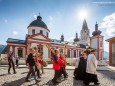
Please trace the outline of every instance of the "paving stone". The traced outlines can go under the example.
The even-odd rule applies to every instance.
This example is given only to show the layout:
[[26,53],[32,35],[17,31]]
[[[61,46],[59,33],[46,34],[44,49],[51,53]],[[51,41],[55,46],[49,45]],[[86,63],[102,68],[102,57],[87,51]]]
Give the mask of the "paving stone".
[[[41,81],[37,84],[36,85],[35,80],[31,79],[31,82],[24,82],[25,78],[27,74],[28,70],[27,68],[18,68],[16,69],[17,73],[18,74],[12,74],[13,72],[11,68],[11,74],[8,74],[7,71],[8,68],[6,67],[0,67],[0,86],[53,86],[52,82],[51,81],[52,77],[53,79],[54,71],[51,69],[47,69],[43,70],[45,71],[45,74],[42,75]],[[99,71],[97,72],[99,80],[101,84],[98,86],[115,86],[115,71]],[[75,70],[67,70],[69,77],[68,75],[68,79],[64,80],[63,80],[56,86],[84,86],[82,81],[76,80],[73,79],[73,71]],[[94,86],[92,82],[91,85],[92,86]]]

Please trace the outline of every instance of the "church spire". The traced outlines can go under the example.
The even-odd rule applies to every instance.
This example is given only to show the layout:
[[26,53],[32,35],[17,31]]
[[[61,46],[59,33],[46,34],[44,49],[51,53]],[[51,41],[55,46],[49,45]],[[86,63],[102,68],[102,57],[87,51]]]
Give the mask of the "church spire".
[[95,31],[99,29],[98,28],[97,20],[95,26]]
[[84,19],[82,27],[83,32],[84,30],[88,30],[88,28],[87,24],[86,19]]
[[42,20],[42,17],[40,16],[40,12],[38,17],[37,15],[37,20]]

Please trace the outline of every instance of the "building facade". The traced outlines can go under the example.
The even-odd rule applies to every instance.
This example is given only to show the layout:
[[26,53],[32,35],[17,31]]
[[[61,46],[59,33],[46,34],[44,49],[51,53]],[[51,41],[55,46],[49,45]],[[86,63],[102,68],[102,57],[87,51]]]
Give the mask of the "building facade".
[[108,43],[109,41],[109,65],[114,66],[115,66],[115,37],[113,37],[111,38],[106,40]]
[[95,49],[96,49],[96,56],[98,60],[103,60],[104,54],[104,45],[103,47],[104,43],[103,45],[104,36],[101,35],[101,31],[99,30],[98,29],[98,25],[96,21],[95,27],[95,31],[93,31],[92,35],[94,36],[90,37],[90,43],[91,45],[90,46]]
[[[60,36],[60,40],[54,39],[49,38],[50,30],[47,26],[42,20],[42,17],[39,15],[36,20],[32,21],[27,28],[28,30],[28,32],[25,38],[27,39],[24,40],[10,38],[8,38],[7,43],[7,53],[8,55],[10,51],[14,52],[14,57],[16,57],[16,55],[25,59],[29,53],[29,48],[38,47],[38,52],[43,53],[44,60],[45,59],[47,59],[51,57],[51,51],[45,46],[44,45],[46,44],[54,48],[57,48],[63,52],[64,52],[64,47],[67,46],[66,51],[67,57],[71,59],[71,58],[75,58],[79,57],[79,55],[85,51],[87,45],[92,47],[93,48],[97,49],[99,55],[96,56],[98,56],[97,59],[103,59],[103,42],[100,42],[103,40],[103,36],[102,36],[99,34],[94,35],[91,37],[90,38],[90,33],[88,28],[86,20],[83,21],[83,24],[81,32],[81,36],[82,37],[78,38],[78,34],[76,32],[76,36],[73,43],[68,42],[64,40],[64,35],[62,35]],[[100,55],[100,51],[102,52]],[[100,46],[98,45],[101,44]],[[94,44],[95,42],[95,46]]]
[[27,26],[28,32],[27,36],[26,34],[26,39],[24,40],[9,38],[8,37],[7,44],[7,53],[9,54],[10,51],[14,52],[14,56],[15,58],[17,54],[18,56],[23,58],[27,57],[27,56],[29,53],[29,48],[32,48],[37,46],[38,48],[38,52],[43,53],[44,60],[45,59],[47,59],[51,57],[51,51],[49,50],[48,49],[45,45],[44,47],[44,44],[49,44],[47,45],[54,47],[52,48],[57,48],[63,52],[64,52],[65,43],[67,47],[66,52],[68,58],[75,58],[79,57],[80,54],[84,52],[85,48],[85,46],[81,44],[82,45],[77,46],[68,42],[64,41],[64,35],[61,35],[61,36],[60,40],[54,39],[49,38],[49,35],[50,31],[47,26],[42,20],[42,17],[40,16],[38,16],[36,20],[32,21],[28,27]]

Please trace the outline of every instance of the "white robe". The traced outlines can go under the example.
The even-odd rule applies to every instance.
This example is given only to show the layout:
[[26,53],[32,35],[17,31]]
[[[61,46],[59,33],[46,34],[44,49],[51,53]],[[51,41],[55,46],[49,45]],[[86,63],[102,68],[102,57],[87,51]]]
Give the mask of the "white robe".
[[97,60],[94,54],[89,54],[87,59],[87,63],[86,72],[92,74],[96,74],[97,72],[96,73],[97,64]]

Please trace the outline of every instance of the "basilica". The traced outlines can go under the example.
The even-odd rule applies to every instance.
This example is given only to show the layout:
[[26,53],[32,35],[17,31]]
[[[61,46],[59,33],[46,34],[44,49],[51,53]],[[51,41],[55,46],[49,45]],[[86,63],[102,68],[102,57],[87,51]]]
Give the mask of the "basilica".
[[81,53],[83,53],[86,48],[90,47],[96,49],[96,56],[98,60],[102,60],[104,55],[102,54],[104,54],[103,39],[104,38],[101,34],[101,32],[102,31],[98,30],[98,25],[96,22],[95,26],[95,29],[93,33],[92,32],[92,36],[90,36],[90,29],[89,31],[88,26],[86,20],[84,19],[82,27],[80,34],[80,38],[78,38],[78,34],[76,32],[76,35],[74,39],[73,38],[73,42],[69,42],[64,40],[64,34],[62,35],[60,35],[60,40],[49,38],[50,31],[50,27],[49,29],[46,24],[42,21],[42,17],[39,15],[36,20],[32,21],[27,28],[28,30],[28,32],[25,38],[25,40],[16,39],[10,38],[7,39],[7,53],[11,52],[10,51],[14,52],[14,58],[17,55],[22,58],[26,58],[29,53],[29,48],[36,47],[38,47],[38,52],[43,53],[44,60],[45,59],[46,59],[50,58],[52,53],[51,52],[46,46],[43,45],[46,44],[53,47],[53,48],[57,48],[63,52],[64,50],[65,44],[67,47],[66,51],[67,57],[67,58],[71,58],[70,59],[74,58],[78,58]]

